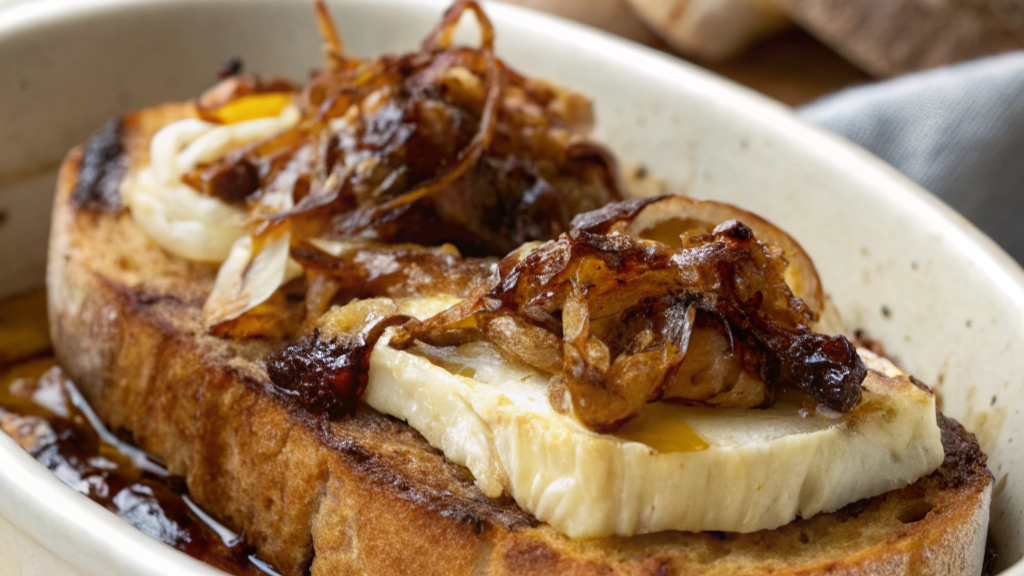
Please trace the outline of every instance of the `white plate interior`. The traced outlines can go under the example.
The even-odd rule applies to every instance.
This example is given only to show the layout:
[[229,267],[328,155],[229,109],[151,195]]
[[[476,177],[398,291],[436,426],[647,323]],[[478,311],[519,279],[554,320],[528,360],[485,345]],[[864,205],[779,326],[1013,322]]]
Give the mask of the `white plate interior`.
[[[803,123],[784,107],[670,57],[567,23],[491,2],[488,9],[497,26],[499,55],[524,72],[552,79],[594,97],[600,134],[623,159],[640,161],[678,190],[700,197],[730,201],[768,217],[793,234],[813,256],[826,285],[849,324],[880,340],[901,365],[941,391],[945,410],[978,434],[996,478],[991,529],[1002,569],[1024,557],[1024,466],[1012,442],[1021,439],[1024,390],[1015,351],[1024,349],[1024,273],[1000,249],[946,207],[865,152]],[[65,152],[115,114],[168,100],[189,98],[213,81],[217,65],[235,55],[243,57],[249,70],[300,78],[320,60],[311,4],[289,0],[153,0],[39,0],[0,6],[0,65],[5,81],[0,96],[0,254],[0,295],[17,292],[42,282],[47,222],[55,170]],[[330,4],[350,52],[367,55],[414,48],[446,7],[444,1],[346,0]],[[0,487],[10,483],[11,445],[0,440]],[[31,514],[32,502],[13,503],[0,489],[0,514]],[[104,547],[106,525],[82,536]],[[56,482],[42,473],[34,475],[39,483]],[[472,25],[463,34],[472,40]]]

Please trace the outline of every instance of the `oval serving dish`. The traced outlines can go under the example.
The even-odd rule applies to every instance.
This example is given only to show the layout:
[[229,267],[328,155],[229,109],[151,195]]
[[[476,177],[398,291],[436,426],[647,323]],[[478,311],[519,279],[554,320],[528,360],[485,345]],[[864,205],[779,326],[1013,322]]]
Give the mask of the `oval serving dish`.
[[[990,533],[998,554],[997,573],[1024,575],[1024,567],[1014,565],[1024,554],[1024,461],[1012,443],[1024,430],[1024,377],[1016,351],[1024,348],[1024,271],[993,243],[947,207],[867,153],[800,120],[787,108],[673,58],[587,28],[492,2],[487,7],[498,31],[497,53],[515,67],[578,90],[594,99],[599,134],[624,161],[638,161],[667,182],[671,191],[732,202],[772,220],[795,236],[813,257],[826,286],[850,326],[864,329],[908,370],[940,390],[944,410],[977,434],[995,476]],[[41,285],[55,169],[66,151],[114,115],[163,101],[189,98],[213,82],[218,64],[239,55],[251,70],[300,78],[319,61],[320,41],[314,32],[312,3],[289,0],[46,0],[24,1],[0,0],[0,66],[5,80],[0,96],[0,251],[0,297]],[[213,574],[217,571],[147,537],[64,485],[5,436],[0,437],[0,575],[56,575]],[[412,48],[447,6],[443,0],[343,0],[330,3],[350,52],[369,55]]]

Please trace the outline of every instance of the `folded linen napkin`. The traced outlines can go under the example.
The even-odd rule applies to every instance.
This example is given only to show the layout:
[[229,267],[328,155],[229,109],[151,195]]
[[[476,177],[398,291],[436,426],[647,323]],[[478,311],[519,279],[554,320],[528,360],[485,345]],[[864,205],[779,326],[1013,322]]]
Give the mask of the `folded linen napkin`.
[[949,204],[991,237],[1020,262],[1024,264],[1024,50],[905,76],[893,80],[852,88],[827,96],[799,109],[804,117],[855,142],[883,159]]

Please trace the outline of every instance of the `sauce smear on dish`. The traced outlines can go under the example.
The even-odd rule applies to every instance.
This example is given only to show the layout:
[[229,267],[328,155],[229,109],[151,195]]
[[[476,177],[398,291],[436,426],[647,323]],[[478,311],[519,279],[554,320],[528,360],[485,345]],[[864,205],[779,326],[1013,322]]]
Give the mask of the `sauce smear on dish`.
[[104,428],[72,383],[48,354],[0,371],[0,428],[63,482],[117,515],[146,534],[214,567],[237,576],[259,576],[278,573],[256,557],[241,537],[219,525],[189,499],[183,480],[169,475],[160,463],[140,450],[122,441]]

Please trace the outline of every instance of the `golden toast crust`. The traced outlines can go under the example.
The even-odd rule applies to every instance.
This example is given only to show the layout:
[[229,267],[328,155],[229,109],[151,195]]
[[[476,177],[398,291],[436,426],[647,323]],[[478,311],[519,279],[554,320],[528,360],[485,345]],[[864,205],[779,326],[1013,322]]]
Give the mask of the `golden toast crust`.
[[[992,479],[979,453],[972,457],[973,437],[953,425],[946,436],[959,440],[962,456],[910,487],[770,531],[747,534],[669,532],[635,537],[572,541],[539,524],[510,501],[489,500],[475,486],[467,470],[446,460],[409,426],[366,408],[349,419],[328,423],[302,412],[276,395],[266,375],[262,359],[284,344],[260,340],[232,341],[211,337],[202,330],[201,308],[217,270],[170,256],[149,240],[127,213],[76,207],[71,196],[79,177],[83,148],[72,150],[61,171],[54,211],[47,283],[52,337],[58,360],[113,429],[129,433],[136,443],[164,460],[172,472],[185,478],[193,499],[234,529],[242,531],[263,557],[286,575],[369,574],[635,574],[784,575],[847,574],[978,574],[984,545]],[[190,114],[187,104],[154,107],[122,119],[122,145],[129,170],[146,162],[150,134],[169,121]]]

